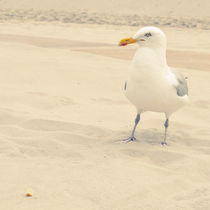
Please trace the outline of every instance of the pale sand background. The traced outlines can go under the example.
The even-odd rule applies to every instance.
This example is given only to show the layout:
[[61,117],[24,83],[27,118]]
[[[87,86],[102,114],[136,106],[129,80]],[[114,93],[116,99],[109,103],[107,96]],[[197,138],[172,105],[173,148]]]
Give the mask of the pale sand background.
[[[161,27],[165,32],[168,38],[168,58],[170,65],[180,69],[188,79],[191,102],[172,116],[170,126],[168,140],[169,146],[164,148],[160,146],[164,130],[164,114],[146,113],[142,116],[142,121],[136,132],[138,141],[130,144],[122,144],[117,141],[128,136],[132,128],[135,115],[135,109],[126,99],[123,94],[123,88],[129,68],[130,60],[135,49],[135,45],[122,48],[116,46],[120,39],[132,35],[139,27],[112,25],[77,24],[54,22],[20,21],[15,15],[14,20],[3,20],[0,25],[0,168],[0,210],[65,210],[69,209],[80,210],[127,210],[156,209],[160,210],[193,209],[205,210],[210,208],[210,110],[210,40],[210,31],[199,28],[190,29],[185,27]],[[21,7],[27,8],[23,1],[14,8],[18,11]],[[27,191],[33,191],[33,198],[24,197]],[[208,20],[208,15],[204,16],[205,7],[203,5],[202,20]],[[15,4],[4,3],[5,8],[12,8]],[[49,2],[45,1],[46,8],[51,9]],[[34,7],[35,2],[30,2],[30,7]]]

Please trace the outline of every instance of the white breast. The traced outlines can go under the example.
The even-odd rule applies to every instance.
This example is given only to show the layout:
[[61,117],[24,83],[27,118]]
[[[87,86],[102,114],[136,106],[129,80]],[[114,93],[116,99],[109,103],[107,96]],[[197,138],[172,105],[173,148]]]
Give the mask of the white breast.
[[129,100],[135,105],[138,111],[145,111],[164,112],[169,114],[175,111],[183,105],[184,101],[177,96],[176,91],[173,85],[174,81],[170,76],[169,68],[165,61],[158,56],[161,56],[154,51],[150,49],[142,49],[137,51],[132,62],[128,80],[127,79],[126,95]]

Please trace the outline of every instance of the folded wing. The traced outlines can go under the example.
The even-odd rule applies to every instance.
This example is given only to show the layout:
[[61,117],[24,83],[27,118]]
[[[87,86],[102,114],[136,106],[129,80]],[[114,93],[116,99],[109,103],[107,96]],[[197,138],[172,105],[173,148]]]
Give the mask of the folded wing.
[[174,74],[177,81],[177,85],[173,86],[176,88],[177,95],[179,96],[183,96],[188,95],[188,87],[186,79],[180,72],[174,69],[171,69],[171,72]]

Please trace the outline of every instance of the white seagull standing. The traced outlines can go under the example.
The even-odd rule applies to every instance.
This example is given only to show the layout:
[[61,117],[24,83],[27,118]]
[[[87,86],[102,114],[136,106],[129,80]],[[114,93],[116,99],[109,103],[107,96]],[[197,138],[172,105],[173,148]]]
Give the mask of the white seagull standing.
[[137,139],[134,136],[135,130],[137,125],[140,120],[140,116],[142,112],[148,111],[157,112],[161,112],[165,113],[166,119],[164,124],[165,128],[165,132],[164,141],[160,143],[165,146],[166,142],[167,130],[169,123],[169,119],[170,115],[185,104],[188,100],[188,90],[187,83],[184,77],[178,71],[171,68],[167,65],[166,54],[166,37],[164,33],[159,28],[153,27],[144,27],[139,30],[133,37],[129,38],[122,39],[118,45],[123,46],[133,43],[137,43],[139,46],[136,52],[132,61],[128,79],[124,87],[126,95],[130,102],[134,104],[137,110],[137,115],[135,120],[135,124],[130,137],[125,141],[132,141]]

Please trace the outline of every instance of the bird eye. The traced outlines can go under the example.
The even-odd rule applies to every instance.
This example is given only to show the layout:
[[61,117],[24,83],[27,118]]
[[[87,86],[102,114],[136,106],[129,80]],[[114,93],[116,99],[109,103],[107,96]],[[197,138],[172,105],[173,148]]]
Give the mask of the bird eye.
[[145,35],[143,36],[149,37],[153,35],[149,32],[150,33],[145,33]]

